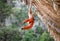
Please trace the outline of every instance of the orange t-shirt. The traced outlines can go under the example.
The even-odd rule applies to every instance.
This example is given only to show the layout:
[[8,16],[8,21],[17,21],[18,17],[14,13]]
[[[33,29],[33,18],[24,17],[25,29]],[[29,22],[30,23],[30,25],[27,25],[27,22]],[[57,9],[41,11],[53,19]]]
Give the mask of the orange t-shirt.
[[34,23],[34,18],[29,18],[31,19],[24,20],[24,23],[29,22],[29,25],[27,26],[23,26],[25,27],[21,29],[26,30],[32,28]]

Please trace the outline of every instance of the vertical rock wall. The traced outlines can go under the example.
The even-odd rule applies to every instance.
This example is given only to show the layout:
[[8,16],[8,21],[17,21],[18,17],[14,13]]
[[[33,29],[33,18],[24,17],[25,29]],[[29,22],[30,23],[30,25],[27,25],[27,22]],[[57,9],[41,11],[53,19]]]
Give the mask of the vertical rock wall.
[[36,10],[40,13],[37,14],[38,16],[47,27],[49,32],[50,32],[50,34],[55,40],[56,41],[60,41],[60,0],[33,0],[33,4],[36,8]]
[[[38,16],[47,27],[49,32],[50,32],[50,34],[54,39],[56,41],[60,41],[60,0],[34,0],[32,1],[33,7],[34,5],[38,13],[37,14]],[[27,1],[28,3],[30,2],[28,1]],[[26,2],[26,1],[25,0],[25,2]]]

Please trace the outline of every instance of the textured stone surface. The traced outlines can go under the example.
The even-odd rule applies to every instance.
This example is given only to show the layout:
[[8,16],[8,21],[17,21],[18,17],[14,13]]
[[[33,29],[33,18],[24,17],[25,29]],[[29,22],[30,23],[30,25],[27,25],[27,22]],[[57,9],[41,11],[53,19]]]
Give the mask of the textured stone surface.
[[50,34],[55,40],[56,41],[60,41],[60,0],[33,0],[33,4],[36,8],[38,10],[39,14],[37,14],[39,17],[47,27],[49,32],[50,32]]
[[[50,32],[50,34],[54,39],[56,41],[60,41],[60,0],[34,0],[32,1],[33,7],[34,5],[37,11],[38,12],[40,13],[37,13],[38,16],[47,27],[48,28],[48,32]],[[28,0],[27,2],[29,2]]]

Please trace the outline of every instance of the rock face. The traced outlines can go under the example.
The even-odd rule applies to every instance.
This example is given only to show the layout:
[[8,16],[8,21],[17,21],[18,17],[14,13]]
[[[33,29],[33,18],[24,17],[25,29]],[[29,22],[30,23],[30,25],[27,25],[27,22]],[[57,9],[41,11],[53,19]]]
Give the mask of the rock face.
[[[56,41],[60,41],[60,0],[33,0],[32,2],[33,6],[35,6],[38,13],[37,14],[38,16],[47,27],[49,32],[50,32],[50,34],[54,39]],[[25,2],[26,2],[26,1],[25,0]],[[27,0],[27,2],[28,2],[28,1]]]
[[37,12],[38,10],[38,15],[37,13],[38,16],[47,27],[49,32],[50,32],[50,34],[55,40],[56,41],[60,41],[60,0],[33,0],[32,4],[33,4],[34,7],[35,5]]

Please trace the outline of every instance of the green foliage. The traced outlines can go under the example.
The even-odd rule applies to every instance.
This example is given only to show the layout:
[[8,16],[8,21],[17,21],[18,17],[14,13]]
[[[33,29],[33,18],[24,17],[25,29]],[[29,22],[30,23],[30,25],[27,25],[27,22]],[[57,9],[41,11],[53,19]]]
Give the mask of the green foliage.
[[26,6],[21,6],[21,8],[20,9],[16,7],[12,8],[13,13],[17,20],[16,24],[17,23],[19,23],[14,25],[19,25],[20,27],[23,26],[23,20],[27,18],[28,16],[28,10],[27,12],[28,8],[27,10]]
[[11,7],[6,3],[5,4],[2,0],[2,3],[0,0],[0,14],[7,14],[5,15],[10,14]]
[[9,27],[7,28],[1,28],[0,31],[0,41],[19,41],[21,38],[19,31],[16,29],[14,29]]
[[45,31],[41,28],[43,27],[37,26],[36,31],[36,33],[41,34]]
[[[11,11],[16,18],[18,20],[10,26],[6,27],[0,28],[0,41],[55,41],[50,37],[49,33],[46,33],[48,32],[44,30],[39,26],[37,27],[35,31],[34,30],[30,30],[24,31],[24,34],[23,32],[19,32],[19,29],[21,28],[17,28],[18,26],[21,27],[25,24],[22,23],[24,22],[22,21],[28,17],[28,8],[27,10],[26,6],[22,6],[20,9],[16,7],[12,8],[12,11],[11,8],[6,2],[6,0],[0,0],[0,21],[1,19],[1,17],[4,17],[2,19],[5,19],[6,17],[6,16],[10,15]],[[20,34],[23,33],[22,35]],[[2,14],[3,16],[1,16]]]
[[[0,31],[0,40],[3,41],[55,41],[48,35],[50,34],[45,31],[42,32],[42,35],[41,33],[37,33],[32,30],[25,31],[21,37],[21,33],[23,32],[19,32],[18,28],[7,27],[1,28]],[[41,29],[40,30],[41,32]],[[38,29],[38,31],[39,31],[39,30]]]
[[14,13],[14,15],[18,15],[20,13],[20,9],[17,7],[13,7],[12,10]]
[[44,31],[41,36],[39,40],[40,41],[54,41],[49,35],[49,33],[48,33],[45,31]]
[[32,30],[28,30],[30,31],[26,31],[24,35],[24,39],[23,37],[22,41],[36,41],[37,39],[37,35],[33,33],[35,32]]
[[7,3],[5,0],[0,0],[0,24],[3,23],[4,25],[5,19],[6,17],[10,15],[10,12],[11,8]]
[[2,2],[6,3],[8,1],[6,0],[0,0],[0,2]]

